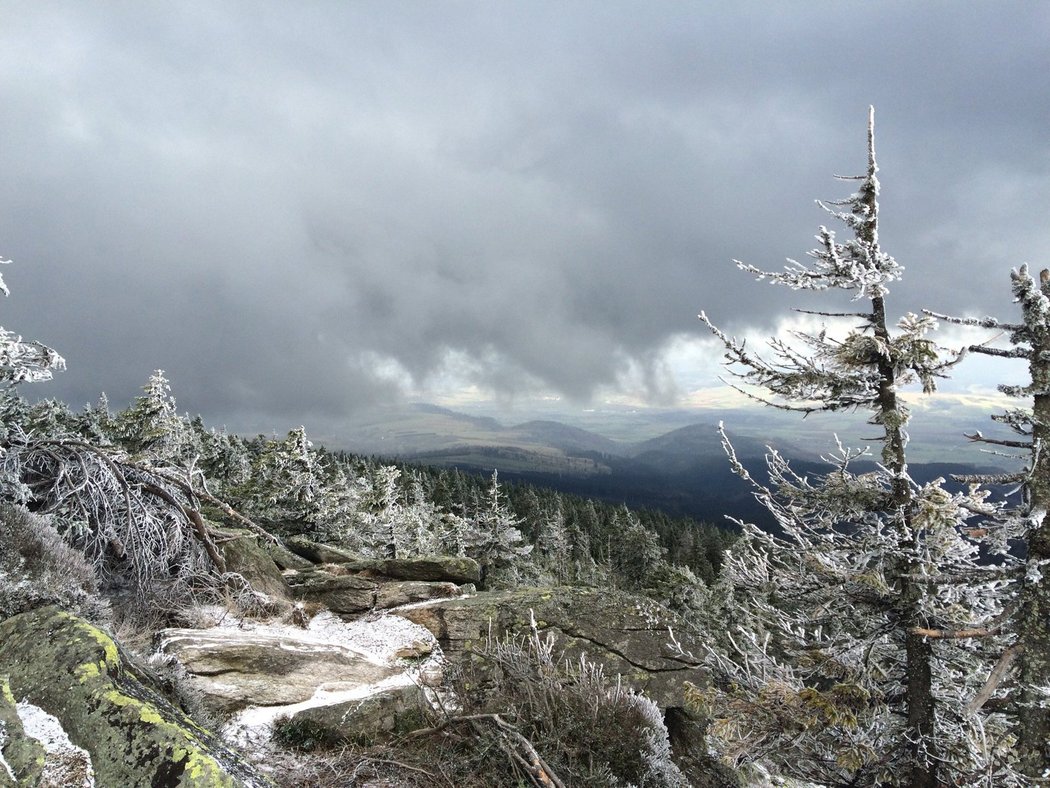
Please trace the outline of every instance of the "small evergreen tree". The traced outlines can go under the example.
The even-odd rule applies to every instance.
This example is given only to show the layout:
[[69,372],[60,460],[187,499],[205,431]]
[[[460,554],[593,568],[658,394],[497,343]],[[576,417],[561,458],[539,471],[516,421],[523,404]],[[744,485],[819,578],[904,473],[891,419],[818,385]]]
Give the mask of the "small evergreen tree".
[[296,531],[312,531],[317,524],[322,486],[323,471],[303,426],[290,431],[284,439],[267,441],[255,459],[251,476],[239,492],[239,496],[254,516],[273,522],[280,522],[285,529]]
[[768,453],[769,484],[758,483],[737,459],[724,433],[723,440],[734,471],[753,485],[757,499],[771,512],[784,536],[777,538],[743,522],[744,536],[726,555],[722,587],[729,625],[723,649],[712,649],[708,660],[726,679],[696,697],[714,719],[712,730],[725,756],[733,761],[768,759],[784,774],[831,785],[1020,785],[1010,765],[1009,739],[1001,715],[987,713],[979,694],[990,673],[990,654],[1000,647],[991,624],[1002,614],[1000,569],[978,562],[978,545],[959,528],[971,513],[989,508],[982,493],[952,495],[937,481],[921,486],[909,476],[906,452],[908,411],[899,395],[901,387],[917,381],[928,392],[954,359],[943,362],[926,334],[934,325],[932,318],[905,314],[893,331],[887,317],[886,295],[903,270],[880,246],[873,113],[869,120],[868,166],[853,197],[824,207],[853,232],[846,242],[822,226],[811,266],[792,261],[782,272],[767,272],[738,262],[742,269],[793,289],[843,289],[868,308],[844,313],[818,312],[827,322],[842,318],[858,323],[836,339],[828,329],[770,341],[774,360],[764,359],[702,318],[724,344],[729,367],[745,382],[768,390],[758,398],[778,407],[806,412],[866,409],[883,445],[874,468],[855,468],[867,452],[841,446],[828,459],[833,468],[821,477],[798,475],[775,450]]
[[506,503],[498,482],[498,473],[494,470],[487,506],[479,510],[470,529],[465,535],[464,540],[467,555],[478,561],[482,571],[482,581],[488,588],[497,585],[515,585],[521,562],[532,550],[532,546],[526,544],[519,528],[520,521]]
[[556,498],[553,507],[543,513],[537,540],[537,559],[556,582],[561,583],[567,582],[571,574],[571,548],[564,510],[560,500]]
[[183,419],[178,415],[175,400],[163,371],[158,369],[150,377],[141,394],[128,409],[120,413],[117,419],[117,429],[121,444],[133,457],[164,465],[180,465],[193,456],[191,433]]
[[395,559],[405,557],[407,537],[405,533],[405,520],[403,510],[400,469],[392,465],[378,466],[371,480],[370,490],[366,495],[364,509],[361,515],[362,538],[369,552],[383,558]]
[[614,521],[615,535],[610,541],[609,560],[610,567],[619,585],[631,590],[639,590],[647,585],[651,574],[662,564],[664,551],[661,547],[656,533],[644,527],[637,516],[624,506],[616,512]]

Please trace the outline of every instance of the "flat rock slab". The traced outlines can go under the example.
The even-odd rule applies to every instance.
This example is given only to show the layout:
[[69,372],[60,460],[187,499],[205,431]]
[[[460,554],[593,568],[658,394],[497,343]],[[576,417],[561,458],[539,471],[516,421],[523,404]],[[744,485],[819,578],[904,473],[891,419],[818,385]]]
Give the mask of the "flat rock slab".
[[375,605],[376,609],[387,609],[407,604],[438,599],[446,599],[460,596],[462,592],[457,584],[450,582],[395,581],[379,585],[376,595]]
[[467,557],[443,556],[425,556],[413,558],[380,560],[375,562],[375,570],[391,578],[422,581],[444,581],[458,584],[469,583],[476,583],[480,581],[480,566],[475,560]]
[[344,563],[365,566],[370,562],[358,554],[340,547],[314,542],[299,535],[285,540],[285,546],[294,554],[314,564],[331,563]]
[[[288,550],[301,558],[316,565],[327,564],[337,564],[352,572],[357,572],[371,576],[379,575],[399,580],[438,581],[457,583],[476,583],[480,581],[480,566],[475,560],[467,557],[438,555],[391,559],[367,558],[340,547],[313,542],[302,537],[291,537],[284,542]],[[300,566],[289,566],[285,568],[303,568]]]
[[170,629],[160,632],[160,651],[175,658],[190,675],[191,683],[203,693],[206,706],[222,713],[229,713],[248,706],[264,706],[292,704],[307,700],[322,686],[337,686],[342,689],[373,683],[400,672],[400,668],[378,664],[372,659],[351,648],[304,634],[300,638],[290,633],[250,632],[228,628],[215,628],[210,630]]

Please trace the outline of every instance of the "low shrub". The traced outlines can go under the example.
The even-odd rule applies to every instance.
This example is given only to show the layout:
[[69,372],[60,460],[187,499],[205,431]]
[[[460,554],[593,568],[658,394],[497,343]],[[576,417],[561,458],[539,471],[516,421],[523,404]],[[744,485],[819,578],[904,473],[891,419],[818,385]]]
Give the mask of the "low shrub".
[[[400,763],[423,767],[463,788],[511,785],[558,785],[553,775],[567,786],[586,788],[685,788],[690,783],[672,759],[670,741],[661,711],[650,699],[623,686],[618,678],[607,678],[601,666],[583,658],[569,662],[554,653],[554,639],[540,636],[534,624],[531,635],[521,638],[490,639],[460,668],[450,671],[450,689],[444,714],[430,727],[392,743]],[[407,785],[424,785],[403,772],[399,777]]]
[[47,519],[17,506],[2,504],[0,508],[0,619],[47,605],[54,605],[97,621],[106,617],[106,605],[96,594],[97,589],[96,578],[91,566],[82,553],[67,544]]

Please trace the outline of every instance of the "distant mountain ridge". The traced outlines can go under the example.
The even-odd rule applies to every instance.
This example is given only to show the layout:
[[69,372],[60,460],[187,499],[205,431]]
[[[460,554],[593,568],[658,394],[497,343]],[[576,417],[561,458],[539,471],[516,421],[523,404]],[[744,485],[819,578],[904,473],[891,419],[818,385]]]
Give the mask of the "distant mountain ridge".
[[[423,454],[454,449],[505,448],[512,447],[540,452],[594,453],[616,457],[638,457],[649,453],[668,454],[723,453],[716,424],[698,422],[666,431],[654,437],[636,441],[612,439],[594,431],[551,419],[535,419],[508,426],[489,416],[473,416],[436,405],[419,403],[398,409],[378,410],[350,427],[341,437],[342,447],[359,454],[375,454],[404,459]],[[734,437],[734,444],[764,454],[766,444],[739,435]],[[801,456],[803,451],[778,440],[794,456]]]
[[[614,440],[597,432],[550,419],[535,419],[506,427],[493,417],[469,415],[438,406],[420,404],[373,415],[346,436],[344,448],[359,454],[370,454],[411,463],[455,468],[476,473],[499,471],[501,480],[527,482],[564,492],[640,508],[651,508],[722,524],[728,516],[771,526],[769,513],[754,500],[752,488],[731,472],[716,423],[695,422],[640,440]],[[823,474],[831,467],[819,457],[830,445],[831,435],[815,430],[821,439],[805,441],[808,436],[797,428],[790,440],[773,435],[763,439],[727,431],[739,460],[758,478],[763,478],[767,442],[791,460],[798,473]],[[911,464],[913,475],[920,482],[951,474],[993,470],[980,465],[937,462]],[[858,463],[858,471],[874,463]]]

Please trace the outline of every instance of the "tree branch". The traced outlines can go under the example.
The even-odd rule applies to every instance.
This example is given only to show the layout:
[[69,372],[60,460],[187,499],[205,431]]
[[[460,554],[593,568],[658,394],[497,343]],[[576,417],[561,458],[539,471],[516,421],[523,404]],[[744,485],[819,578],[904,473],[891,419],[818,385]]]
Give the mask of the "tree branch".
[[180,512],[193,527],[195,535],[200,540],[213,564],[220,573],[226,573],[226,566],[225,561],[219,552],[215,544],[211,539],[206,526],[200,514],[196,509],[183,505],[168,492],[161,487],[144,481],[141,486],[144,491],[159,498]]
[[993,636],[1001,633],[1001,626],[996,626],[988,628],[982,627],[958,630],[949,630],[933,629],[918,627],[914,627],[908,630],[909,634],[919,635],[931,639],[962,639],[977,638]]
[[988,702],[1016,659],[1024,650],[1024,644],[1016,643],[1004,651],[997,663],[993,668],[982,688],[969,703],[966,708],[967,714],[973,714],[977,712]]
[[967,349],[971,352],[1000,357],[1011,358],[1028,358],[1030,354],[1028,350],[1023,348],[1016,348],[1003,349],[981,345],[972,345]]
[[1031,449],[1033,445],[1031,441],[1020,441],[1001,439],[994,439],[985,437],[980,431],[976,431],[972,434],[963,434],[967,439],[974,442],[978,442],[1012,448],[1027,449]]

